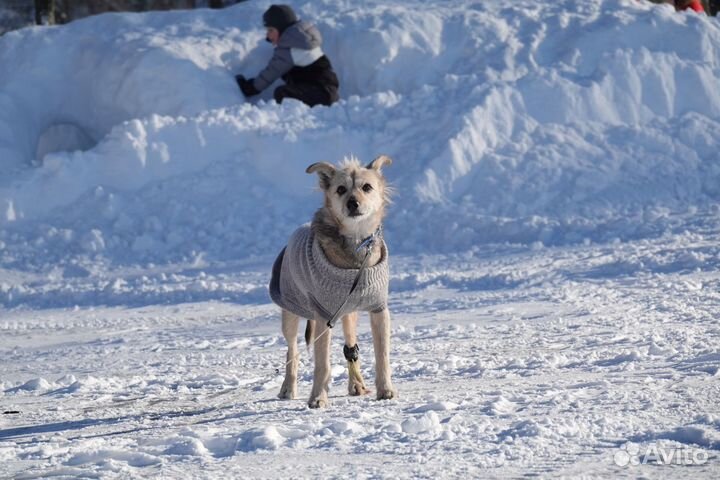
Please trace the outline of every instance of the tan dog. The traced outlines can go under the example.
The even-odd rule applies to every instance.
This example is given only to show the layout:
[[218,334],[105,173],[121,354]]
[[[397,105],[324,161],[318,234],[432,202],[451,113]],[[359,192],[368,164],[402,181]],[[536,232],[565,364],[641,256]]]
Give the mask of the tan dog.
[[[345,343],[344,352],[348,365],[349,395],[361,395],[369,392],[360,372],[356,327],[359,310],[369,311],[375,356],[377,399],[392,399],[397,395],[391,381],[389,359],[390,337],[390,315],[387,307],[388,273],[387,249],[381,235],[381,226],[389,196],[389,190],[380,168],[393,163],[389,157],[381,155],[364,167],[356,159],[346,160],[338,168],[326,162],[311,164],[305,172],[318,174],[320,187],[324,193],[324,205],[316,213],[310,226],[300,227],[291,237],[275,263],[269,292],[275,303],[282,307],[282,330],[288,346],[285,378],[279,394],[279,398],[292,399],[296,397],[298,364],[297,337],[300,317],[307,318],[306,341],[314,340],[315,363],[313,385],[309,401],[311,409],[328,406],[328,390],[331,377],[330,351],[331,333],[326,323],[336,314],[342,321]],[[358,271],[364,261],[366,266],[358,278]],[[357,286],[348,297],[355,279]]]

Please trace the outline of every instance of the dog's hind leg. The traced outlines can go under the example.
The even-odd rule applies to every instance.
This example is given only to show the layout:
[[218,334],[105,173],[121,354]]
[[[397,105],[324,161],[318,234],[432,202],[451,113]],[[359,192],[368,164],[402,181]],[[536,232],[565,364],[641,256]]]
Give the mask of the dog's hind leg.
[[392,384],[389,359],[390,341],[390,314],[387,308],[379,312],[370,312],[372,334],[375,357],[377,400],[388,399],[392,399],[398,395]]
[[282,331],[285,339],[288,345],[286,369],[285,378],[280,391],[278,397],[284,399],[292,399],[296,398],[297,388],[298,358],[297,343],[297,338],[299,322],[299,317],[296,315],[283,309],[282,312]]
[[328,406],[328,393],[331,376],[330,350],[332,329],[328,327],[324,321],[320,321],[310,320],[315,323],[314,360],[315,365],[314,368],[313,385],[310,398],[308,404],[310,408],[322,408]]
[[345,343],[343,350],[344,355],[347,361],[348,373],[349,380],[348,391],[350,396],[357,396],[366,394],[370,391],[366,386],[360,370],[359,349],[357,343],[357,332],[356,332],[358,316],[357,312],[346,315],[342,318]]

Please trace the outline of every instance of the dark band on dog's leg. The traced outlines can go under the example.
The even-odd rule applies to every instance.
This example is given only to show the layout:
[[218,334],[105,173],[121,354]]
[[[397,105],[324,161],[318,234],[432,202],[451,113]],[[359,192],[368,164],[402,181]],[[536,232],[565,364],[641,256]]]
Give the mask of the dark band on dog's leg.
[[306,346],[310,347],[312,340],[313,342],[314,332],[314,324],[312,321],[308,320],[306,325],[305,334],[304,333],[305,338]]
[[345,344],[343,348],[343,353],[346,359],[350,362],[356,362],[359,358],[359,347],[356,343],[353,347],[349,347]]

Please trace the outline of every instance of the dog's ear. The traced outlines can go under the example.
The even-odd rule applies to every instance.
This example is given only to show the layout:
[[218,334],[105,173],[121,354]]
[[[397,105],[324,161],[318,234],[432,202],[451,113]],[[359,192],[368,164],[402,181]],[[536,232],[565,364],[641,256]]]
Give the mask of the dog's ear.
[[392,160],[389,156],[385,155],[380,155],[377,157],[366,166],[367,169],[372,169],[380,171],[383,166],[392,164]]
[[330,186],[331,180],[337,169],[332,165],[326,162],[317,162],[307,167],[306,172],[307,174],[317,173],[320,181],[320,185],[323,190],[327,190]]

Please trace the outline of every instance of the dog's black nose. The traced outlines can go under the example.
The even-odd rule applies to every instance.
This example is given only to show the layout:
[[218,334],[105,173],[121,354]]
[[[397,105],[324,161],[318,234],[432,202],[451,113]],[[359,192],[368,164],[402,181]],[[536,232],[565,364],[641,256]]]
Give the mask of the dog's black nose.
[[354,212],[358,209],[359,205],[359,203],[355,197],[350,197],[347,202],[346,206],[350,212]]

